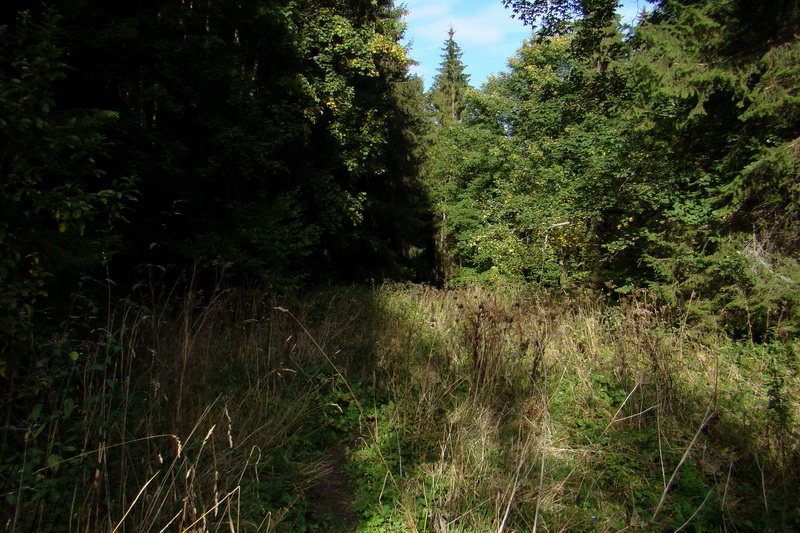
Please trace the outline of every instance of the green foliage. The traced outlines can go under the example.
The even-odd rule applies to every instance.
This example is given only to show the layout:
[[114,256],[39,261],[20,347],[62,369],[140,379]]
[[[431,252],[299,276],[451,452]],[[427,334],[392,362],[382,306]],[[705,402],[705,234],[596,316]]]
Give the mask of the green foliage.
[[[797,260],[793,240],[785,228],[794,224],[792,165],[784,156],[796,137],[797,122],[792,116],[793,76],[782,61],[792,55],[792,46],[762,44],[743,55],[732,41],[741,37],[728,29],[742,22],[753,29],[758,22],[742,19],[732,3],[691,6],[666,3],[635,30],[636,52],[631,57],[636,108],[642,128],[632,136],[648,156],[634,173],[651,176],[644,184],[654,192],[661,209],[645,215],[648,222],[643,259],[653,272],[644,276],[652,287],[679,302],[699,297],[706,302],[706,311],[719,314],[733,330],[750,335],[785,334],[783,317],[791,315],[795,306],[794,265]],[[774,115],[766,123],[760,120],[775,107],[774,95],[781,102],[782,116]],[[778,91],[763,91],[765,79]]]
[[[58,532],[69,527],[151,529],[177,526],[278,531],[407,531],[443,527],[472,531],[542,527],[570,530],[676,528],[721,529],[737,524],[760,530],[796,527],[799,517],[796,498],[798,359],[794,341],[759,344],[735,342],[716,331],[671,320],[673,309],[654,304],[649,293],[632,294],[620,304],[586,295],[565,298],[508,286],[493,293],[478,289],[438,290],[413,284],[363,289],[335,289],[299,297],[236,289],[201,298],[194,291],[181,297],[153,291],[144,303],[118,302],[110,315],[77,305],[75,320],[63,325],[64,335],[40,347],[41,362],[34,389],[5,407],[9,424],[0,453],[0,472],[7,480],[2,518],[9,527]],[[69,515],[52,515],[53,505],[71,508]]]
[[583,11],[583,6],[587,3],[579,0],[503,0],[503,5],[507,8],[511,8],[517,17],[530,25],[541,24],[540,33],[546,36],[551,36],[566,31],[575,18],[579,18]]
[[305,224],[301,204],[290,196],[277,199],[246,203],[235,207],[230,225],[194,238],[185,245],[185,256],[196,258],[206,269],[219,265],[227,267],[235,265],[237,269],[262,279],[267,279],[279,287],[298,287],[308,274],[307,263],[315,245],[319,242],[320,230],[318,226]]
[[47,296],[54,277],[90,267],[106,260],[111,252],[112,223],[122,218],[122,209],[133,200],[132,180],[125,178],[110,179],[99,165],[109,147],[108,140],[98,132],[102,124],[116,117],[114,113],[95,110],[60,109],[55,87],[68,76],[69,68],[64,62],[62,19],[54,10],[48,10],[39,18],[29,12],[21,13],[15,25],[0,27],[1,54],[0,105],[2,116],[0,120],[1,175],[0,212],[0,328],[3,332],[0,351],[5,352],[12,341],[28,336],[35,309]]
[[[493,199],[493,185],[504,176],[507,166],[502,157],[504,153],[499,146],[489,152],[484,148],[500,138],[487,131],[473,128],[465,124],[453,124],[440,127],[432,136],[426,154],[426,161],[423,170],[439,223],[437,246],[439,250],[439,276],[446,280],[458,274],[456,266],[477,268],[482,272],[490,270],[494,263],[491,249],[486,247],[485,235],[494,229],[487,224],[489,215],[486,211]],[[495,246],[491,240],[488,246]]]
[[[290,2],[282,0],[230,2],[196,5],[157,1],[131,7],[89,0],[63,3],[66,49],[74,59],[74,73],[59,88],[60,97],[74,106],[99,106],[114,110],[120,119],[103,130],[111,141],[109,171],[140,176],[142,200],[126,231],[127,255],[120,261],[138,264],[176,264],[183,269],[195,262],[228,264],[227,276],[261,278],[277,286],[294,287],[310,279],[370,278],[425,276],[425,200],[420,194],[412,154],[419,124],[409,103],[407,57],[399,42],[403,29],[400,11],[389,1],[356,0],[343,9],[313,0]],[[357,255],[366,256],[362,270],[353,267]]]
[[431,88],[427,94],[432,110],[432,114],[436,123],[442,125],[461,121],[465,113],[467,96],[470,90],[469,75],[464,73],[465,66],[461,60],[463,53],[454,38],[455,30],[451,27],[448,34],[448,38],[444,44],[442,62],[434,79]]
[[[435,198],[451,210],[452,247],[457,254],[453,260],[474,280],[472,272],[488,279],[494,276],[533,281],[550,285],[568,285],[594,279],[600,263],[597,242],[614,222],[621,231],[635,219],[637,204],[648,199],[636,198],[632,185],[629,195],[619,196],[626,191],[625,145],[621,138],[626,127],[603,110],[609,105],[597,92],[597,83],[616,83],[609,71],[597,73],[572,56],[573,39],[566,37],[528,42],[509,63],[511,73],[498,75],[471,97],[469,119],[458,129],[444,129],[433,140],[425,170]],[[448,196],[441,183],[451,183],[453,192]],[[626,237],[633,240],[639,239],[636,233],[625,230]],[[467,166],[459,161],[480,163]],[[462,139],[452,140],[456,132]]]
[[[741,2],[663,2],[623,40],[610,2],[506,2],[523,20],[543,22],[541,37],[525,43],[504,72],[471,95],[463,127],[432,137],[425,172],[442,221],[439,248],[441,277],[451,280],[523,279],[551,286],[594,285],[626,294],[644,285],[672,304],[688,305],[692,318],[706,320],[713,316],[733,332],[752,337],[792,335],[797,318],[797,140],[798,136],[796,46],[791,39],[770,40],[761,22]],[[796,9],[775,5],[760,14],[787,33],[781,17],[796,21]],[[482,162],[467,166],[459,159]]]
[[[663,1],[624,40],[610,1],[505,1],[525,21],[541,20],[540,36],[524,43],[504,73],[471,90],[451,29],[439,75],[426,99],[420,78],[408,77],[400,10],[389,0],[332,3],[319,0],[117,4],[83,0],[58,2],[63,18],[41,7],[0,28],[0,149],[0,325],[3,329],[0,378],[6,385],[0,475],[6,482],[2,524],[44,531],[63,529],[46,511],[65,508],[72,529],[248,529],[276,531],[348,530],[357,520],[362,531],[456,530],[786,529],[797,528],[797,330],[800,320],[798,201],[798,13],[791,3]],[[294,297],[196,288],[194,278],[180,303],[138,282],[138,303],[115,302],[110,272],[133,265],[200,263],[241,279],[255,276],[276,289],[296,288],[311,280],[426,279],[434,219],[438,278],[445,284],[488,285],[495,289],[441,291],[412,285]],[[66,319],[55,292],[71,293],[80,274],[107,265],[102,281],[87,275]],[[116,225],[133,196],[133,174],[142,197],[123,232]],[[615,292],[613,300],[586,296],[584,286]],[[531,292],[532,285],[558,288],[557,296]],[[104,306],[89,287],[104,287]],[[125,256],[111,254],[124,238]]]
[[103,467],[102,453],[92,453],[88,450],[101,450],[109,432],[108,420],[125,414],[118,404],[123,388],[110,377],[115,360],[123,349],[112,336],[98,341],[97,345],[76,340],[70,332],[36,347],[36,370],[28,375],[5,376],[18,380],[15,398],[2,401],[8,422],[0,455],[0,471],[7,482],[4,493],[7,509],[3,514],[3,520],[13,528],[24,523],[30,529],[40,531],[64,531],[63,524],[47,515],[53,507],[69,506],[79,512],[86,512],[100,503],[92,500],[98,497],[97,475]]

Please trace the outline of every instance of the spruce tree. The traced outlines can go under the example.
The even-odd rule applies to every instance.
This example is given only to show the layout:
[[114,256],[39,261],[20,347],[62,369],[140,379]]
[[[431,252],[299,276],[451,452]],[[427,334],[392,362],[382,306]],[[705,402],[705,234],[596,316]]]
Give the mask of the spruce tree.
[[435,120],[439,125],[461,121],[466,105],[465,97],[469,87],[469,75],[464,73],[465,67],[461,59],[462,51],[454,39],[455,30],[451,27],[443,49],[442,62],[429,93],[429,100],[434,111]]

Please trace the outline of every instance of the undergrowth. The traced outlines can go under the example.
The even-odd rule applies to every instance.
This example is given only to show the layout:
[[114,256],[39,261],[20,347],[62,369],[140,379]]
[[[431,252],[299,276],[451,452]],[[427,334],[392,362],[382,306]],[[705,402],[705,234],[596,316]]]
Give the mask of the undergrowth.
[[141,293],[102,309],[81,302],[59,332],[38,343],[29,366],[3,367],[6,388],[0,470],[3,528],[9,531],[258,531],[460,532],[673,530],[786,531],[800,528],[800,466],[797,343],[786,339],[759,344],[736,341],[640,294],[613,303],[591,295],[558,296],[522,290],[438,289],[422,286],[326,289],[312,294],[282,296],[244,289],[203,294],[192,290]]

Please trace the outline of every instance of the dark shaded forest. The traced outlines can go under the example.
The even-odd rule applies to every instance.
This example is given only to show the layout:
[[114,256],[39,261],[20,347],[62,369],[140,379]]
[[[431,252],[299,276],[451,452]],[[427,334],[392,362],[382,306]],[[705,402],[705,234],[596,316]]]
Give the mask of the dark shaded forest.
[[668,531],[790,531],[800,528],[800,177],[800,6],[796,0],[653,0],[633,26],[622,25],[610,0],[502,0],[509,13],[531,26],[531,36],[481,88],[471,86],[454,28],[443,38],[442,61],[430,89],[408,71],[413,59],[402,44],[404,7],[389,0],[146,0],[118,3],[90,0],[56,0],[39,4],[7,0],[0,9],[0,233],[0,526],[10,531]]

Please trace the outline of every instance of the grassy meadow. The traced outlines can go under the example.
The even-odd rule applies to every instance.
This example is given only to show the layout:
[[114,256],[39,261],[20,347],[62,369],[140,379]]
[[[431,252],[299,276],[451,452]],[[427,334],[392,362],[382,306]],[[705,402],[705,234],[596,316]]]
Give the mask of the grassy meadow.
[[788,531],[800,529],[799,361],[797,341],[754,342],[731,339],[685,310],[662,306],[645,293],[615,300],[595,295],[538,292],[517,288],[443,290],[417,285],[388,285],[371,288],[334,288],[297,295],[276,295],[257,290],[154,292],[107,304],[102,310],[77,302],[72,321],[54,333],[28,390],[24,427],[6,427],[2,451],[3,525],[8,531],[431,532],[612,531]]

